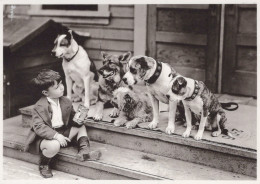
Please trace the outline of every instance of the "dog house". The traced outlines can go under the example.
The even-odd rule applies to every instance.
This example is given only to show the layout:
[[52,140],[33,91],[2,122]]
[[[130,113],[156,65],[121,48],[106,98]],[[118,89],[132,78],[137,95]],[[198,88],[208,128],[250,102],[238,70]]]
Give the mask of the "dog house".
[[[41,69],[48,68],[59,72],[64,79],[64,74],[62,68],[62,64],[61,60],[51,56],[51,52],[54,40],[56,38],[57,34],[68,31],[68,28],[49,19],[40,18],[34,19],[14,19],[6,18],[4,21],[3,45],[4,53],[4,85],[3,89],[4,97],[4,119],[18,114],[18,109],[33,104],[39,98],[40,94],[34,93],[30,81]],[[74,32],[74,36],[78,43],[83,43],[88,36],[80,36]]]

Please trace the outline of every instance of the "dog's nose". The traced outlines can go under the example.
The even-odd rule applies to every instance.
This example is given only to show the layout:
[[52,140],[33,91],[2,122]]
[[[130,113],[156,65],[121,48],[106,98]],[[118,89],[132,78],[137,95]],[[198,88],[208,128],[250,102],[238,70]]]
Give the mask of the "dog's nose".
[[51,53],[52,56],[55,56],[56,52],[52,50]]
[[99,72],[97,73],[100,73],[102,76],[104,72],[105,71],[101,69],[97,71]]
[[127,83],[127,78],[122,78],[123,81],[126,85]]
[[168,100],[170,97],[171,96],[167,94],[166,96]]

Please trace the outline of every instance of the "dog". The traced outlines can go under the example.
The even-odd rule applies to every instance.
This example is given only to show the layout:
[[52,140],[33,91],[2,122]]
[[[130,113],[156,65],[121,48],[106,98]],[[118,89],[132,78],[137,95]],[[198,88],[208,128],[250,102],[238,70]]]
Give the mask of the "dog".
[[125,73],[124,68],[125,65],[130,58],[131,56],[131,52],[127,52],[121,55],[112,55],[105,52],[101,52],[101,53],[103,60],[103,65],[98,71],[100,75],[99,79],[98,98],[96,105],[96,113],[93,119],[97,121],[101,120],[103,116],[104,105],[110,102],[114,107],[111,113],[110,112],[110,117],[114,118],[118,116],[119,112],[118,108],[110,101],[113,97],[113,92],[118,88],[121,86],[125,86],[121,79]]
[[127,66],[127,71],[122,80],[129,85],[133,85],[139,82],[144,82],[147,87],[152,104],[153,110],[153,120],[149,123],[148,128],[152,129],[156,128],[159,121],[159,101],[164,103],[169,104],[169,112],[168,125],[166,129],[166,134],[173,134],[175,129],[175,121],[177,106],[177,101],[170,101],[166,96],[172,78],[179,74],[169,65],[165,63],[156,60],[150,57],[140,55],[142,56],[135,56],[130,59]]
[[113,99],[112,100],[114,103],[118,105],[119,112],[119,117],[114,121],[114,125],[117,126],[122,126],[126,124],[127,129],[135,128],[139,123],[145,122],[152,121],[153,117],[152,110],[151,102],[148,96],[148,94],[144,93],[140,93],[134,92],[132,87],[130,86],[128,87],[121,87],[114,91],[113,95],[114,95]]
[[227,103],[220,103],[214,94],[210,92],[210,91],[202,81],[197,81],[190,78],[184,77],[180,75],[174,77],[170,83],[170,88],[167,94],[168,98],[172,101],[181,100],[184,106],[187,127],[185,131],[182,135],[184,137],[189,137],[192,127],[192,118],[191,113],[193,112],[198,117],[199,121],[199,126],[197,134],[194,137],[195,140],[201,140],[203,135],[204,129],[211,130],[213,131],[211,135],[215,137],[218,136],[222,133],[231,137],[232,137],[232,134],[228,132],[225,125],[227,120],[225,113],[223,109],[224,108],[227,110],[235,110],[239,107],[237,105],[236,109],[226,109]]
[[78,97],[82,98],[85,107],[89,110],[90,104],[94,104],[97,100],[98,78],[98,74],[95,66],[93,62],[89,58],[87,53],[82,46],[78,45],[74,38],[71,29],[65,34],[58,35],[54,42],[54,47],[52,50],[52,54],[58,58],[63,58],[62,65],[64,71],[67,89],[67,96],[70,100],[72,97],[72,90]]

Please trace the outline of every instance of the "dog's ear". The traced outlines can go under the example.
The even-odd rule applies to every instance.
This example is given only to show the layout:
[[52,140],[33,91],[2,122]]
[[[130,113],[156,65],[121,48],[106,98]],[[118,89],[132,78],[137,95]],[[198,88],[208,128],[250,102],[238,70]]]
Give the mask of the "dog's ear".
[[126,53],[122,55],[121,55],[118,57],[119,61],[123,63],[127,63],[131,57],[131,52],[130,51]]
[[177,78],[178,84],[182,87],[186,87],[187,83],[187,82],[183,77],[179,77]]
[[101,52],[102,58],[105,59],[108,55],[106,52],[102,51]]
[[133,90],[133,87],[129,85],[128,88],[131,90]]
[[67,39],[69,40],[73,39],[73,37],[72,30],[68,30],[67,34],[66,35]]

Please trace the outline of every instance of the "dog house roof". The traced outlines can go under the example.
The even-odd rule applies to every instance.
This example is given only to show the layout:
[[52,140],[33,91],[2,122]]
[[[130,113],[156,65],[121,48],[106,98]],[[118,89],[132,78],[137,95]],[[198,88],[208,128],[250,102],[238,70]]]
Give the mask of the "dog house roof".
[[[8,51],[13,52],[30,41],[37,36],[47,29],[51,27],[53,27],[53,29],[58,29],[62,28],[62,29],[67,31],[68,29],[67,27],[63,26],[59,23],[57,23],[50,19],[42,18],[19,19],[18,19],[4,18],[3,25],[4,30],[3,31],[3,44],[4,48],[10,50]],[[76,36],[80,36],[89,37],[89,33],[82,33],[73,31]]]

